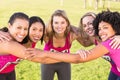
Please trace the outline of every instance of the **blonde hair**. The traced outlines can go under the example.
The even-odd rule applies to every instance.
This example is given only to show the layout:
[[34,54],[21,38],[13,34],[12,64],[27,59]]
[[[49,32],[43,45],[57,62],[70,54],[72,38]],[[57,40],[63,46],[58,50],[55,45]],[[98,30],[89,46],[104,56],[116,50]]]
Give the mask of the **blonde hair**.
[[60,16],[65,19],[68,24],[66,29],[65,32],[65,36],[67,36],[70,31],[70,22],[67,16],[65,11],[63,10],[56,10],[51,16],[50,20],[47,26],[46,33],[46,34],[49,38],[53,37],[53,36],[55,33],[53,29],[53,17],[56,16]]

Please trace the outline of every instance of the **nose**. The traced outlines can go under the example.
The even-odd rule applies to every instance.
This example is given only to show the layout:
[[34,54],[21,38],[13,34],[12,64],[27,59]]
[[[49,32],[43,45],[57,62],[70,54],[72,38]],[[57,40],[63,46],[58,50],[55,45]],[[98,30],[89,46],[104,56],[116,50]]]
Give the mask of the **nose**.
[[23,28],[20,33],[21,35],[25,35],[27,33]]
[[58,24],[59,29],[60,28],[62,24]]
[[37,30],[35,34],[38,36],[39,36],[43,33],[42,32],[38,30],[38,32]]

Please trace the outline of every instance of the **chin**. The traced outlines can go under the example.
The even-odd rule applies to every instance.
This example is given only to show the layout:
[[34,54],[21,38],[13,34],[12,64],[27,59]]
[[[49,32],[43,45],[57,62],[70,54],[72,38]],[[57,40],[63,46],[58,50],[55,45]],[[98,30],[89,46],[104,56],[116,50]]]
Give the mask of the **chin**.
[[37,43],[35,42],[39,42],[36,40],[32,40],[32,42]]
[[106,41],[108,39],[102,39],[102,41]]
[[22,42],[22,40],[17,40],[17,42]]

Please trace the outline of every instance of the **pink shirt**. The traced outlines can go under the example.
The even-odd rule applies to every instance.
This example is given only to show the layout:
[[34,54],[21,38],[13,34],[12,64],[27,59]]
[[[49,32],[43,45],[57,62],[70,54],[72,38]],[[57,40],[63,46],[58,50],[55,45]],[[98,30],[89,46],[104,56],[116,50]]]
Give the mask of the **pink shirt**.
[[111,70],[116,74],[120,76],[120,72],[117,70],[116,66],[120,68],[120,49],[112,49],[110,45],[108,44],[112,41],[110,40],[106,40],[108,41],[102,42],[103,46],[104,46],[109,50],[109,54],[107,54],[109,57],[110,55],[110,57],[113,61],[115,63],[111,63],[112,67]]
[[[7,55],[0,55],[0,69],[3,68],[4,65],[9,62],[13,62],[17,60],[19,58],[13,55],[9,54]],[[0,74],[3,73],[8,73],[14,70],[15,69],[15,65],[17,64],[10,64],[10,65],[5,68],[5,69],[0,72]],[[36,44],[37,43],[32,43],[32,48],[34,48]]]
[[[16,61],[17,58],[19,58],[10,54],[7,55],[1,55],[0,58],[0,70],[6,63]],[[15,66],[15,64],[12,64],[10,65],[0,72],[1,73],[8,73],[14,70]]]
[[55,52],[56,51],[69,53],[70,51],[71,45],[69,39],[70,41],[70,34],[68,34],[68,37],[67,35],[64,47],[54,47],[53,44],[53,39],[49,40],[48,43],[45,44],[44,50],[49,51]]

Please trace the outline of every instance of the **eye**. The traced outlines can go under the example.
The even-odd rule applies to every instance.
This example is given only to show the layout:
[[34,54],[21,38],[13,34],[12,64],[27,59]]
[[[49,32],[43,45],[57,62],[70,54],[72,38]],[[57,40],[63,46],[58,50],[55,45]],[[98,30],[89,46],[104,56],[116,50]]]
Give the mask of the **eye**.
[[91,23],[93,22],[88,22],[87,24],[88,26],[93,24]]
[[28,30],[28,28],[24,28],[24,30]]
[[94,23],[90,22],[89,25],[92,25]]
[[61,24],[65,24],[65,22],[61,22]]
[[22,29],[22,27],[18,26],[17,29]]
[[31,30],[35,31],[37,29],[34,28]]
[[58,24],[58,22],[54,22],[54,24]]
[[83,25],[84,29],[86,26],[87,25]]
[[106,26],[104,26],[103,29],[108,29],[108,27]]
[[38,30],[41,32],[43,32],[43,29]]

